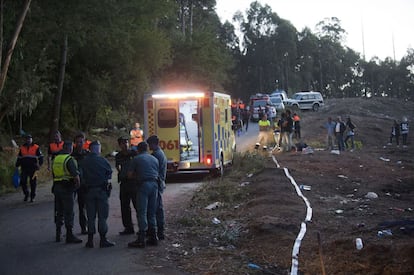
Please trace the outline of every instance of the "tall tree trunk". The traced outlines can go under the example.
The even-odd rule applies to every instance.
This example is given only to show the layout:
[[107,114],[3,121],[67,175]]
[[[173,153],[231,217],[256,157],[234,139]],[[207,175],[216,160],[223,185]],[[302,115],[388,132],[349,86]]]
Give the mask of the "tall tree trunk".
[[185,31],[186,27],[185,20],[185,0],[181,0],[180,3],[180,11],[181,27],[182,33],[185,37]]
[[189,0],[189,25],[190,25],[189,27],[190,41],[192,41],[193,27],[193,1],[191,0]]
[[54,100],[54,107],[52,121],[49,136],[51,140],[53,139],[53,135],[55,131],[59,129],[60,112],[61,108],[61,103],[63,91],[63,87],[65,74],[66,61],[67,57],[68,39],[68,35],[66,33],[64,36],[61,55],[61,60],[59,74],[58,83],[58,87]]
[[[23,24],[31,3],[31,0],[25,0],[23,7],[23,9],[20,15],[16,24],[15,30],[12,37],[11,41],[7,49],[6,55],[5,57],[4,64],[0,64],[2,65],[0,76],[0,96],[4,88],[5,83],[9,65],[11,60],[11,57],[13,52],[19,35],[22,28]],[[3,0],[2,3],[3,5]]]

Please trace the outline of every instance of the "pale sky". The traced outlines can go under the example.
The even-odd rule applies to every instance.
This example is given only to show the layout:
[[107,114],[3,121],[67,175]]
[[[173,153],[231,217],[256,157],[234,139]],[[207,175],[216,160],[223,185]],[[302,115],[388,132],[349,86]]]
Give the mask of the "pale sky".
[[[345,45],[362,54],[365,47],[365,55],[367,60],[374,56],[378,56],[382,61],[387,57],[394,58],[394,47],[395,49],[395,58],[399,61],[407,52],[407,48],[414,48],[414,0],[295,0],[258,0],[263,5],[268,4],[276,14],[280,17],[291,22],[299,32],[307,25],[314,33],[316,24],[328,17],[337,17],[341,22],[341,26],[347,33]],[[244,13],[249,8],[250,4],[254,0],[216,0],[216,11],[223,22],[228,19],[232,24],[232,17],[236,11],[240,11]]]

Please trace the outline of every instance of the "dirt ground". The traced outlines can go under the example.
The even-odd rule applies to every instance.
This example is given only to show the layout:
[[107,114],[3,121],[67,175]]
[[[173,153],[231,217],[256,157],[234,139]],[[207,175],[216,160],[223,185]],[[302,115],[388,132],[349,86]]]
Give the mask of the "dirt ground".
[[[412,131],[409,135],[408,148],[387,145],[393,120],[406,116],[411,123],[414,118],[414,102],[401,102],[395,99],[336,99],[326,101],[326,106],[318,112],[300,112],[302,129],[302,141],[314,149],[314,154],[303,154],[299,152],[273,153],[280,169],[267,152],[261,158],[253,153],[243,153],[241,159],[255,161],[263,161],[265,168],[258,173],[242,170],[237,175],[221,180],[210,180],[191,198],[184,199],[167,212],[169,219],[168,236],[163,245],[151,254],[176,263],[182,270],[192,274],[289,274],[292,267],[292,249],[308,211],[304,201],[286,175],[286,170],[298,185],[308,185],[312,190],[300,190],[312,209],[311,221],[306,222],[306,230],[297,257],[299,274],[414,274],[414,141]],[[350,116],[357,127],[355,139],[357,148],[354,152],[346,151],[338,155],[325,150],[325,130],[322,125],[329,115],[334,118],[339,115],[345,117]],[[355,243],[356,238],[362,238],[363,248],[357,251]],[[206,205],[219,201],[218,207],[212,210],[205,210]],[[379,198],[366,198],[367,192],[374,192]]]

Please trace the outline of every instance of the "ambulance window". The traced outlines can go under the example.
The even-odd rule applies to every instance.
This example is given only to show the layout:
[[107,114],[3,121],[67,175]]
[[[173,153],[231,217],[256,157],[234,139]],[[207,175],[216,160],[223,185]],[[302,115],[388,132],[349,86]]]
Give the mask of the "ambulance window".
[[228,109],[226,109],[225,112],[225,123],[229,122],[228,121]]
[[171,108],[172,109],[160,109],[158,112],[158,126],[161,128],[175,128],[177,125],[177,114],[176,110]]

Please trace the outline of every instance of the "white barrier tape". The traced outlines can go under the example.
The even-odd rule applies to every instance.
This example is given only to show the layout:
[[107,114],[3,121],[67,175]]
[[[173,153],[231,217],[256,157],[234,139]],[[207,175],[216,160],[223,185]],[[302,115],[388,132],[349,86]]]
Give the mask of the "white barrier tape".
[[[311,221],[312,217],[312,209],[308,200],[303,194],[299,187],[293,178],[290,174],[287,168],[283,168],[285,174],[295,188],[297,195],[302,198],[305,203],[307,208],[307,212],[306,216],[305,221],[301,223],[301,228],[299,234],[298,234],[293,247],[292,252],[292,256],[291,275],[297,275],[298,271],[299,262],[298,261],[298,257],[301,244],[301,242],[306,232],[306,222],[307,222]],[[275,157],[272,154],[272,158],[278,168],[280,168],[280,166]]]

